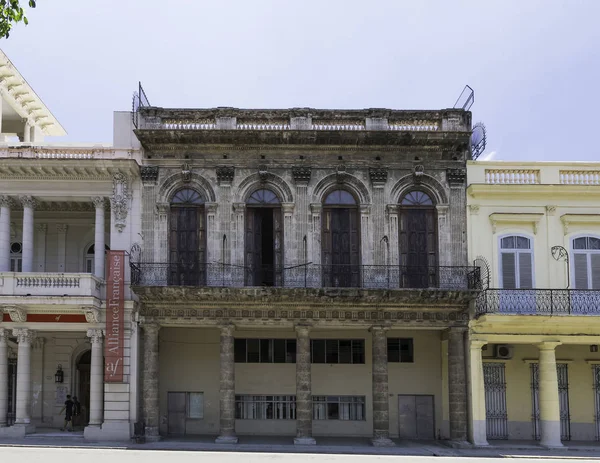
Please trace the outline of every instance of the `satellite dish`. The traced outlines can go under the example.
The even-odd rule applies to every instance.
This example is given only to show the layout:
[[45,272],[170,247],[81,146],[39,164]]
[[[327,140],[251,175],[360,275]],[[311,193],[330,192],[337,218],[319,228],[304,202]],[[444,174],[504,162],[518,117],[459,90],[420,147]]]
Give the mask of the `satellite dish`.
[[468,85],[466,85],[452,108],[457,109],[462,109],[466,111],[470,110],[470,109],[474,102],[474,92],[472,88]]
[[472,160],[477,160],[484,151],[486,147],[487,141],[487,137],[485,125],[481,122],[479,122],[474,125],[472,132],[471,139],[471,144]]

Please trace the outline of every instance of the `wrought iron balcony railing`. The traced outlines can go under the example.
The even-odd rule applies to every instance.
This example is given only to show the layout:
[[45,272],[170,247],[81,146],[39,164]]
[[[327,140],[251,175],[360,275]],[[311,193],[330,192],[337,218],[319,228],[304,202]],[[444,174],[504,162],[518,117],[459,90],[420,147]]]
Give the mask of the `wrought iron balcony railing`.
[[534,315],[600,315],[600,290],[554,289],[488,289],[480,293],[477,300],[477,314],[511,314]]
[[262,266],[242,266],[219,263],[189,263],[131,263],[132,284],[139,286],[197,286],[220,287],[267,286],[295,288],[308,288],[341,287],[371,289],[424,289],[431,288],[447,290],[481,290],[481,277],[479,267],[469,266],[422,266],[346,265],[323,265],[308,263],[290,267]]

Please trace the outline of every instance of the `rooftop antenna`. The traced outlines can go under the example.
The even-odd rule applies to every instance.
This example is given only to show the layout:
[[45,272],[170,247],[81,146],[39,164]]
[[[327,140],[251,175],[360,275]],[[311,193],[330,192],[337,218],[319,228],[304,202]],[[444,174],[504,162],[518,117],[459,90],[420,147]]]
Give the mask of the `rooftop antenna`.
[[474,102],[474,91],[469,85],[465,85],[463,90],[453,106],[454,109],[462,109],[466,111],[469,111]]
[[477,160],[480,156],[485,150],[487,143],[487,133],[485,125],[481,122],[477,122],[473,127],[471,138],[471,146],[472,160]]

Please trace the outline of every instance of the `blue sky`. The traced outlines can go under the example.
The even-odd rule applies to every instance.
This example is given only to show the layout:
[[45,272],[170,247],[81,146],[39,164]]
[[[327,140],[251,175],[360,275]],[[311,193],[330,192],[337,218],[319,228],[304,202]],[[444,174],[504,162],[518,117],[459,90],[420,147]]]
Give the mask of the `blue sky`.
[[152,104],[171,107],[279,107],[433,109],[451,107],[466,83],[475,89],[474,121],[483,121],[488,129],[488,155],[506,160],[600,160],[600,149],[593,139],[600,126],[600,0],[487,0],[483,1],[325,0],[232,0],[227,2],[182,0],[39,0],[37,9],[29,11],[30,26],[19,25],[0,45],[70,134],[57,142],[110,142],[112,138],[112,111],[130,109],[132,93],[140,79]]

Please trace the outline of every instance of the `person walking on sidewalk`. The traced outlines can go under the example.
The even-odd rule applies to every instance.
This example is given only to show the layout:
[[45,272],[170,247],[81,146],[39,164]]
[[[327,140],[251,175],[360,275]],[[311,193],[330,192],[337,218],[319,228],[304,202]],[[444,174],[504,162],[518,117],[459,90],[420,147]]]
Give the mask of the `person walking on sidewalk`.
[[[61,431],[67,430],[72,433],[73,429],[73,413],[74,403],[72,399],[71,400],[71,395],[67,395],[67,399],[63,407],[59,413],[60,416],[65,411],[65,416],[64,425],[61,429]],[[72,428],[68,429],[68,425],[70,423],[71,427]]]
[[81,408],[81,404],[76,396],[72,396],[73,403],[73,407],[72,411],[73,421],[72,423],[74,428],[77,423],[78,427],[81,423],[80,424]]

